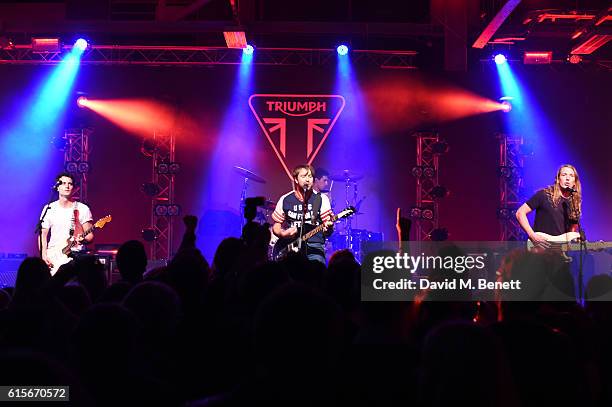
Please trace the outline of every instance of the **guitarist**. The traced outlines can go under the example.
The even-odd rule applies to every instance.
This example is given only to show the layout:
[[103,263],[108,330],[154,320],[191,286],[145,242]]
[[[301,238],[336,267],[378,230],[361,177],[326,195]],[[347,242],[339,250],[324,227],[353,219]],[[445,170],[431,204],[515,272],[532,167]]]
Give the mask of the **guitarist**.
[[[538,191],[516,211],[516,217],[520,225],[537,248],[549,248],[550,245],[543,236],[539,236],[534,232],[542,232],[554,236],[560,235],[565,233],[578,231],[578,224],[581,213],[581,206],[582,200],[580,180],[576,168],[568,164],[564,164],[558,169],[554,184]],[[533,229],[530,225],[526,215],[534,210],[536,211]]]
[[58,199],[50,203],[42,224],[42,242],[41,252],[42,258],[52,269],[55,262],[59,261],[62,256],[62,249],[67,245],[70,238],[75,239],[77,243],[72,250],[77,251],[83,250],[83,244],[90,243],[93,239],[93,232],[84,237],[82,235],[83,231],[92,227],[93,218],[90,210],[88,206],[75,200],[73,196],[74,184],[74,179],[72,175],[68,173],[61,173],[56,178],[56,183],[54,187],[58,193]]
[[308,259],[319,261],[325,264],[325,239],[332,231],[333,222],[331,222],[332,213],[329,199],[326,195],[313,191],[314,170],[312,166],[306,164],[297,166],[292,170],[293,184],[293,190],[281,196],[272,215],[274,222],[272,229],[273,233],[280,239],[294,239],[298,237],[303,219],[305,224],[302,231],[302,236],[314,227],[324,223],[324,231],[317,234],[304,243]]

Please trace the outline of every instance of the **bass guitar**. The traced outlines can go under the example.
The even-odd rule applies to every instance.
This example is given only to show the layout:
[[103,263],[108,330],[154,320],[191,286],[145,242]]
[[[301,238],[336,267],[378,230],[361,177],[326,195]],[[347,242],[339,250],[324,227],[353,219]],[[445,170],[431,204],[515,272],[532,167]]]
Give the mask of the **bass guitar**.
[[[612,242],[575,242],[581,235],[577,232],[569,232],[559,235],[554,236],[541,232],[536,232],[536,235],[543,237],[546,239],[550,246],[551,250],[555,250],[563,252],[574,251],[578,251],[581,249],[581,245],[589,251],[597,251],[612,248]],[[537,248],[531,240],[528,240],[527,245],[528,250],[537,249]]]
[[[321,225],[314,227],[302,236],[298,236],[291,238],[280,238],[275,245],[273,251],[272,258],[277,261],[282,259],[291,253],[298,253],[302,249],[304,249],[308,240],[318,233],[324,230],[325,226],[322,223]],[[354,207],[350,206],[330,218],[330,221],[335,222],[340,219],[352,216],[356,211]],[[305,223],[304,227],[313,227]]]

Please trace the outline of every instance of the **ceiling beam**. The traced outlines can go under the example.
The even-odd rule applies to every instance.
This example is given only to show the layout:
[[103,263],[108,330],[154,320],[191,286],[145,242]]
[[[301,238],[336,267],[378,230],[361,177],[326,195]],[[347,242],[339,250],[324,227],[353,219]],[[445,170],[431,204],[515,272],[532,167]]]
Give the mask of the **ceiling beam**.
[[473,44],[471,47],[481,49],[485,47],[511,13],[519,4],[522,0],[508,0],[506,4],[499,11],[483,31]]

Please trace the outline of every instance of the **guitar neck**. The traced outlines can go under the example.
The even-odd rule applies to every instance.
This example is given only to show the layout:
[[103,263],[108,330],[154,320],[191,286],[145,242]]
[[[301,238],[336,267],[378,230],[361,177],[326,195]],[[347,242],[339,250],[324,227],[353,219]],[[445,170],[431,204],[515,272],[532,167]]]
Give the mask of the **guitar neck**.
[[[302,241],[305,241],[309,239],[315,235],[323,230],[325,226],[324,224],[321,224],[314,229],[307,233],[302,237]],[[337,216],[333,216],[330,220],[333,222],[335,222],[336,221],[338,217]]]
[[95,227],[96,226],[93,226],[89,228],[82,233],[82,236],[85,237],[94,231]]
[[[586,242],[585,246],[586,250],[601,250],[605,249],[612,248],[612,243],[608,242]],[[580,243],[570,243],[568,244],[562,244],[563,250],[574,251],[579,251],[581,248]]]

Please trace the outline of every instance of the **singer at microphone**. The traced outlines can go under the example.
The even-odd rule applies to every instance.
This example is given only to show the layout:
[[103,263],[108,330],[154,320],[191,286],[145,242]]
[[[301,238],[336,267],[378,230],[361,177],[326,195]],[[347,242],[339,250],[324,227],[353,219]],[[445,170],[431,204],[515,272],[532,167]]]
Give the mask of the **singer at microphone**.
[[64,172],[57,176],[53,189],[57,191],[57,200],[46,205],[41,214],[40,222],[39,248],[41,257],[51,269],[51,274],[55,273],[61,265],[70,260],[63,251],[69,242],[72,237],[76,243],[70,248],[71,254],[84,250],[83,245],[92,241],[94,236],[92,232],[84,233],[91,230],[93,225],[93,218],[89,207],[76,199],[74,195],[74,175]]
[[325,243],[326,235],[330,234],[333,223],[331,222],[332,214],[329,198],[313,189],[314,171],[313,167],[307,164],[303,164],[295,167],[292,172],[293,187],[291,191],[281,196],[272,215],[273,223],[272,231],[279,239],[279,243],[297,240],[298,236],[304,236],[317,227],[323,225],[319,232],[310,236],[301,243],[301,249],[308,259],[325,263]]
[[[559,167],[555,179],[555,183],[539,190],[516,211],[516,217],[520,225],[535,246],[543,248],[551,247],[549,241],[553,238],[559,238],[569,232],[579,232],[579,223],[581,215],[582,193],[580,177],[574,165],[566,164]],[[535,210],[533,229],[529,222],[526,215]]]
[[567,187],[563,188],[563,190],[571,194],[573,194],[577,192],[575,188],[571,187]]

